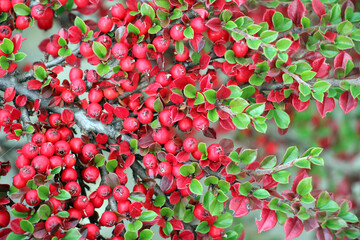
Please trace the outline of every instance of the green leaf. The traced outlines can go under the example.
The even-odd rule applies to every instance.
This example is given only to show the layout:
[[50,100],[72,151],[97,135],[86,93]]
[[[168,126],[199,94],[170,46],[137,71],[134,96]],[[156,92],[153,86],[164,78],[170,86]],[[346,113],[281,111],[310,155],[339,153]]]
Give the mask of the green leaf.
[[176,51],[178,54],[182,54],[184,51],[184,42],[182,41],[176,41],[175,43],[175,47]]
[[241,195],[248,196],[248,195],[252,188],[252,184],[248,182],[244,183],[239,185],[239,192]]
[[195,98],[196,96],[197,91],[195,86],[191,84],[187,84],[184,89],[184,93],[187,98]]
[[59,194],[54,196],[54,198],[58,199],[59,200],[67,200],[71,198],[71,197],[70,193],[63,189],[61,189]]
[[[228,86],[228,87],[231,92],[230,96],[229,97],[229,98],[233,98],[240,97],[242,95],[242,91],[240,87],[236,85],[232,85]],[[207,92],[206,90],[205,94]],[[205,95],[206,97],[206,94]]]
[[261,40],[259,39],[247,39],[246,42],[249,48],[252,49],[257,50],[259,47],[261,43]]
[[71,229],[67,231],[65,235],[62,239],[63,240],[79,240],[81,237],[81,235],[78,229],[76,228],[71,228]]
[[332,218],[327,219],[327,220],[324,225],[330,229],[333,230],[338,230],[342,228],[347,226],[347,224],[343,219],[336,217]]
[[205,154],[207,154],[207,151],[206,144],[202,142],[199,142],[198,147],[199,151]]
[[58,51],[58,55],[63,57],[67,57],[71,55],[72,54],[72,50],[68,48],[60,48]]
[[275,109],[274,112],[274,119],[276,123],[279,128],[284,129],[288,128],[288,127],[290,123],[290,118],[288,114],[284,111],[279,109]]
[[10,232],[8,236],[7,235],[6,240],[22,240],[26,238],[27,236],[23,234],[17,234],[13,232]]
[[153,203],[155,205],[153,206],[160,207],[161,207],[165,204],[166,200],[164,196],[162,195],[157,195]]
[[192,26],[190,26],[186,28],[183,33],[185,37],[189,39],[193,39],[194,37],[194,30],[190,27]]
[[275,29],[279,27],[284,21],[284,17],[282,13],[277,11],[273,14],[272,21]]
[[275,48],[271,47],[264,47],[264,54],[271,62],[277,54],[277,50]]
[[277,161],[277,157],[274,155],[269,155],[264,158],[260,164],[260,167],[265,169],[269,169],[274,167],[276,165]]
[[237,162],[236,160],[235,162],[230,162],[226,167],[226,172],[229,174],[237,175],[238,174],[241,172],[241,168],[238,164],[234,163]]
[[284,51],[289,50],[287,49],[291,46],[292,42],[290,39],[286,38],[283,38],[281,39],[276,42],[276,46],[280,51]]
[[317,73],[318,72],[310,71],[306,71],[302,73],[301,72],[301,76],[302,80],[307,81],[313,79]]
[[215,123],[216,122],[219,120],[219,116],[217,112],[216,108],[213,109],[209,111],[208,112],[207,117],[210,121]]
[[140,232],[139,236],[139,240],[151,240],[154,234],[150,229],[144,229]]
[[14,45],[12,41],[6,38],[4,38],[2,43],[0,45],[0,49],[6,54],[10,54],[12,53],[14,49]]
[[292,146],[288,148],[287,149],[282,160],[283,165],[284,164],[292,161],[298,158],[299,156],[299,151],[297,147],[296,146]]
[[51,215],[51,208],[46,204],[42,204],[37,211],[37,213],[40,219],[45,220]]
[[317,92],[325,92],[330,88],[331,84],[325,81],[320,81],[316,82],[313,86],[313,90]]
[[145,221],[146,222],[152,221],[159,215],[155,212],[150,210],[148,211],[143,211],[139,217],[139,220],[143,222]]
[[182,176],[186,177],[190,175],[191,174],[195,173],[195,169],[194,166],[190,165],[184,165],[180,167],[179,171]]
[[154,1],[157,6],[164,8],[169,10],[171,6],[168,0],[156,0]]
[[234,99],[230,102],[230,107],[233,112],[236,113],[242,113],[247,106],[249,106],[249,103],[244,99],[239,97]]
[[240,129],[247,129],[247,128],[251,121],[248,115],[244,113],[241,113],[237,114],[234,118],[233,116],[232,121],[237,128]]
[[224,28],[230,30],[237,27],[236,23],[235,23],[232,21],[228,21],[225,26]]
[[21,220],[20,222],[20,226],[23,231],[28,232],[32,234],[34,231],[34,227],[32,223],[27,220]]
[[262,32],[260,35],[261,40],[265,43],[270,43],[276,40],[278,36],[278,32],[269,30]]
[[46,185],[42,185],[40,186],[39,186],[37,190],[39,198],[42,200],[44,200],[48,199],[48,197],[50,193],[49,189]]
[[186,210],[185,205],[182,201],[179,201],[179,202],[175,204],[174,209],[174,216],[178,219],[180,220],[183,219],[184,215]]
[[224,214],[217,216],[217,218],[215,222],[214,221],[214,226],[220,228],[226,228],[230,227],[233,223],[233,219],[232,215],[228,212],[225,212]]
[[198,105],[204,103],[205,101],[204,95],[200,92],[197,92],[196,94],[196,98],[194,102],[194,105]]
[[259,104],[254,104],[250,106],[246,109],[246,111],[249,115],[254,117],[259,116],[264,112],[265,108],[265,104],[263,103],[257,103]]
[[140,220],[136,220],[135,222],[131,223],[128,224],[127,229],[127,230],[132,232],[136,232],[142,228],[143,224]]
[[[189,222],[193,221],[194,217],[193,213],[191,209],[187,209],[185,212],[183,219],[183,220],[185,223],[189,223]],[[204,201],[205,203],[205,200]]]
[[267,190],[263,189],[256,189],[253,193],[252,195],[257,198],[260,199],[264,199],[270,196],[270,194]]
[[96,56],[100,58],[104,58],[107,54],[107,50],[105,46],[99,42],[94,41],[92,47],[93,50]]
[[161,100],[159,99],[161,98],[158,98],[154,101],[153,106],[156,112],[161,112],[163,110],[164,106]]
[[332,24],[336,24],[340,22],[341,20],[341,9],[339,5],[340,4],[336,4],[332,7],[330,15],[330,21]]
[[304,16],[301,18],[301,24],[303,28],[308,28],[311,24],[310,19]]
[[15,4],[13,8],[15,12],[17,15],[26,16],[30,15],[31,10],[28,6],[23,3],[17,3],[19,4]]
[[56,215],[62,218],[67,218],[71,215],[66,211],[61,211],[57,213],[56,214]]
[[76,16],[74,23],[75,26],[79,27],[82,33],[85,34],[86,34],[87,30],[87,27],[85,23],[80,17]]
[[168,236],[170,236],[170,234],[173,230],[173,228],[170,222],[165,222],[165,227],[163,228],[163,232]]
[[202,184],[198,180],[194,178],[195,179],[192,179],[190,184],[189,187],[190,191],[195,194],[198,195],[202,195],[203,193],[203,188]]
[[296,189],[296,191],[300,196],[304,196],[308,194],[312,191],[312,177],[307,177],[309,178],[305,178],[300,181]]
[[335,40],[335,45],[338,49],[342,50],[349,49],[354,47],[354,43],[353,43],[352,39],[346,36],[338,36]]
[[147,3],[143,3],[141,6],[141,7],[140,11],[142,15],[147,15],[152,19],[150,20],[154,20],[155,16],[155,12],[153,8],[148,4]]
[[106,169],[110,172],[114,172],[116,168],[118,165],[118,161],[115,159],[111,159],[113,160],[109,160],[106,164]]
[[300,93],[301,93],[305,96],[309,95],[311,92],[311,88],[307,85],[303,84],[299,84],[299,89]]
[[294,165],[299,168],[304,168],[309,169],[311,168],[311,164],[309,160],[305,159],[301,159],[301,160],[294,162]]
[[255,161],[257,156],[257,150],[248,149],[244,150],[239,156],[239,159],[245,164],[249,164]]
[[100,167],[104,165],[105,161],[105,156],[101,154],[97,154],[94,159],[94,163],[95,163],[97,167]]
[[336,26],[336,28],[338,33],[343,35],[347,35],[351,33],[353,29],[353,25],[348,21],[343,21],[345,22],[342,22]]
[[210,89],[204,92],[204,94],[206,99],[209,103],[214,104],[216,103],[216,91],[212,89]]
[[231,64],[235,64],[236,62],[235,54],[233,50],[227,50],[224,55],[225,60]]
[[140,34],[140,30],[134,25],[132,23],[128,23],[127,28],[127,32],[129,33],[131,32],[135,34],[135,35],[139,35]]
[[55,175],[56,174],[60,173],[60,172],[62,168],[63,167],[59,166],[51,170],[51,174]]
[[291,173],[285,170],[283,170],[272,174],[273,179],[278,182],[284,184],[289,183],[289,180]]
[[357,29],[353,31],[350,36],[351,38],[352,39],[358,41],[360,41],[360,29]]
[[327,58],[334,58],[339,52],[339,50],[334,45],[330,44],[325,44],[327,45],[321,44],[320,46],[320,50],[319,50],[322,55]]
[[124,236],[124,239],[127,240],[137,240],[138,237],[136,232],[133,232],[127,231]]
[[204,234],[208,233],[210,229],[210,226],[209,226],[207,221],[201,221],[203,222],[199,222],[201,223],[197,226],[196,231]]
[[15,53],[15,60],[13,61],[17,62],[21,61],[28,55],[22,52],[17,52],[19,53]]

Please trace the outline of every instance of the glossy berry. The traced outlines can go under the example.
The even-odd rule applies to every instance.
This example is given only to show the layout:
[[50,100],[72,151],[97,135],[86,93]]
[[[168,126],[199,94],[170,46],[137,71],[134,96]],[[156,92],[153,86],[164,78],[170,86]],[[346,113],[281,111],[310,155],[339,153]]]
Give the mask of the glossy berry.
[[161,176],[165,176],[169,175],[172,171],[172,167],[170,163],[166,161],[164,161],[158,164],[158,172]]
[[195,207],[193,211],[194,216],[198,219],[202,221],[203,220],[208,216],[210,215],[208,211],[205,209],[201,203],[198,203]]
[[82,171],[82,177],[84,180],[84,181],[88,183],[95,182],[99,176],[99,169],[96,167],[94,166],[90,166],[86,168]]
[[47,142],[52,142],[50,143],[54,144],[60,140],[61,138],[61,136],[57,130],[58,129],[52,128],[46,131],[45,135]]
[[21,174],[16,174],[13,178],[13,184],[16,188],[20,189],[24,187],[25,187],[25,186],[27,182],[27,181],[23,179],[20,175]]
[[216,238],[221,237],[224,231],[224,229],[215,227],[216,226],[212,225],[210,227],[209,234],[211,237]]
[[26,181],[30,180],[31,179],[35,176],[36,172],[34,168],[33,167],[28,165],[23,167],[19,170],[19,174],[21,177],[22,178]]
[[248,47],[246,43],[243,41],[239,41],[241,42],[235,42],[233,45],[232,49],[234,52],[235,56],[240,58],[245,56],[246,55],[248,51]]
[[148,124],[152,122],[153,118],[153,113],[150,109],[145,107],[146,108],[141,109],[138,114],[138,119],[140,123],[144,124]]
[[105,98],[109,100],[116,99],[118,97],[119,93],[114,85],[113,87],[109,87],[104,90],[104,94]]
[[132,57],[128,56],[127,56],[122,59],[121,60],[119,64],[122,70],[125,71],[132,71],[135,67],[135,61]]
[[127,200],[130,194],[130,193],[127,187],[123,185],[120,185],[116,186],[113,190],[113,196],[115,199],[115,200],[119,201],[123,201]]
[[146,168],[151,169],[152,169],[156,168],[157,164],[157,157],[156,159],[155,155],[151,154],[146,154],[143,158],[143,163]]
[[123,127],[127,130],[133,132],[131,131],[136,131],[139,127],[139,122],[136,118],[130,117],[129,117],[125,119],[123,123]]
[[87,6],[89,4],[89,0],[74,0],[74,2],[79,8],[83,8]]
[[97,155],[98,154],[98,150],[96,148],[95,144],[91,143],[89,143],[85,145],[84,146],[82,149],[82,153],[84,157],[84,158],[89,159],[89,160],[94,158],[96,154]]
[[44,134],[42,133],[36,133],[32,136],[31,141],[32,142],[36,144],[36,145],[40,147],[44,142],[45,144],[46,139]]
[[38,194],[37,190],[31,190],[27,192],[25,198],[27,204],[31,206],[35,206],[39,204],[40,204],[41,200],[38,195]]
[[23,167],[31,164],[31,160],[27,158],[22,154],[21,154],[17,157],[16,161],[16,165],[19,169]]
[[75,169],[71,168],[68,168],[64,169],[61,173],[61,181],[67,183],[67,182],[74,181],[74,183],[77,179],[77,173]]
[[168,86],[171,82],[172,81],[171,74],[167,73],[169,72],[162,71],[158,73],[155,78],[155,82],[159,83],[160,84],[164,87]]
[[49,159],[49,166],[52,170],[53,169],[57,167],[62,167],[64,163],[62,158],[58,156],[51,156]]
[[87,197],[83,195],[79,195],[76,199],[73,204],[76,209],[81,210],[85,209],[88,204],[89,204],[89,200],[88,197]]
[[76,160],[76,155],[74,154],[68,154],[64,157],[63,161],[65,165],[65,167],[69,168],[73,168],[71,167],[75,166],[76,162],[77,158]]
[[99,198],[107,199],[109,198],[112,192],[111,188],[107,185],[100,185],[97,190],[97,196],[101,197]]
[[207,150],[208,156],[207,156],[209,160],[214,161],[219,161],[220,157],[220,156],[224,155],[224,151],[221,145],[217,144],[212,144],[208,146]]
[[152,136],[155,141],[160,144],[165,144],[169,139],[169,132],[166,128],[162,127],[160,128],[158,128],[153,131]]
[[186,76],[186,69],[183,65],[179,64],[175,64],[170,70],[171,75],[173,79],[178,79],[178,78]]
[[58,113],[54,113],[50,115],[49,118],[49,124],[54,128],[58,128],[56,127],[60,126],[61,122],[62,122],[61,117],[62,116]]
[[54,155],[55,151],[55,146],[50,142],[46,142],[42,144],[40,150],[40,154],[45,156],[50,157]]
[[111,49],[112,54],[115,58],[120,59],[127,56],[128,54],[128,48],[125,44],[118,42],[119,43],[115,43]]
[[193,119],[193,126],[197,131],[201,131],[206,130],[209,126],[209,120],[205,117],[202,115],[199,116]]
[[70,144],[63,140],[59,140],[61,141],[56,142],[54,146],[55,148],[55,154],[58,156],[63,157],[68,154],[69,154],[70,150]]
[[4,210],[0,210],[0,227],[4,228],[7,227],[10,221],[10,215],[8,211]]
[[189,57],[189,50],[185,45],[184,48],[182,52],[180,53],[175,51],[175,59],[178,61],[182,62],[186,61]]
[[117,3],[117,4],[111,7],[111,15],[116,18],[120,19],[120,20],[125,18],[126,14],[126,12],[124,7],[121,3]]
[[114,226],[117,220],[117,217],[115,213],[111,211],[105,211],[102,215],[99,221],[100,224],[106,227],[110,227]]
[[71,181],[72,182],[68,182],[65,186],[64,189],[70,193],[72,197],[79,196],[81,192],[81,188],[79,184],[77,182]]
[[186,138],[183,142],[183,147],[184,151],[191,153],[197,150],[198,148],[198,141],[193,137],[190,137]]
[[22,153],[24,156],[25,157],[29,159],[33,159],[34,157],[38,155],[39,151],[39,149],[37,145],[35,143],[31,142],[30,143],[26,143],[22,148]]
[[170,32],[170,36],[172,39],[176,41],[180,41],[184,39],[185,38],[184,34],[185,26],[181,24],[176,24],[171,28]]
[[41,173],[46,171],[48,169],[49,165],[49,159],[45,156],[41,155],[36,157],[32,160],[31,166],[32,165],[36,171]]
[[3,40],[5,38],[10,38],[12,34],[12,31],[10,27],[6,25],[0,25],[0,40]]
[[204,19],[199,16],[192,19],[192,20],[190,24],[191,27],[194,31],[194,33],[202,33],[206,31],[207,29],[207,27],[206,27]]
[[141,58],[143,59],[138,59],[136,62],[136,67],[139,72],[144,73],[149,73],[152,68],[151,62],[147,59],[145,58]]
[[82,147],[84,144],[80,138],[72,138],[69,143],[70,145],[71,151],[74,153],[78,154],[82,152]]
[[148,52],[147,43],[145,42],[139,42],[141,43],[137,43],[133,45],[133,49],[132,50],[133,56],[140,59],[141,58],[146,58],[147,56],[147,50]]
[[123,214],[129,211],[131,203],[129,200],[122,200],[124,201],[119,201],[117,205],[117,209],[120,214]]
[[86,227],[88,231],[87,232],[86,238],[90,240],[96,240],[100,235],[99,228],[94,224],[89,223],[84,226],[85,229]]
[[166,51],[169,48],[170,44],[170,40],[165,39],[163,36],[157,36],[153,41],[152,43],[154,46],[156,50],[156,51],[161,53]]
[[87,109],[87,115],[91,117],[92,118],[97,119],[101,116],[102,110],[102,106],[100,104],[96,103],[93,103],[89,104],[89,105]]
[[192,130],[193,124],[193,120],[191,118],[187,117],[184,118],[178,122],[178,125],[179,129],[185,132],[188,132]]
[[101,17],[98,22],[98,26],[101,32],[106,33],[110,32],[113,26],[113,22],[112,22],[111,18],[107,17],[109,16],[103,16],[105,17]]
[[52,230],[57,228],[57,227],[62,225],[62,221],[59,217],[55,216],[52,216],[48,218],[45,223],[45,228],[47,232],[51,232]]

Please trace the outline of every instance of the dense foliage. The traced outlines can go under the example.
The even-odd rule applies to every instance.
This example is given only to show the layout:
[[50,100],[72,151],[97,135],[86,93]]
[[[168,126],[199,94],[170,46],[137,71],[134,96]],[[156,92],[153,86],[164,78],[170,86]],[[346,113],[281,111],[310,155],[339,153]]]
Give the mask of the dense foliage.
[[[325,123],[321,120],[338,105],[346,115],[356,108],[360,94],[359,62],[360,56],[360,7],[356,1],[318,0],[271,1],[245,0],[160,0],[144,1],[128,0],[120,2],[93,0],[0,0],[0,89],[2,93],[0,124],[9,141],[26,140],[17,157],[1,164],[1,175],[5,176],[12,167],[18,169],[11,185],[3,182],[0,186],[0,239],[8,240],[27,239],[63,240],[84,239],[140,240],[166,238],[186,240],[201,239],[244,239],[247,232],[240,220],[254,210],[260,213],[259,219],[253,219],[259,233],[273,229],[277,224],[282,225],[286,240],[296,238],[305,231],[315,230],[318,240],[355,239],[360,236],[358,216],[353,211],[354,198],[345,199],[324,189],[312,175],[312,169],[324,169],[323,148],[332,147],[338,126],[330,119]],[[297,141],[302,147],[290,146],[281,154],[277,151],[279,143],[267,137],[268,126],[275,125],[280,138],[287,135],[293,118],[313,104],[317,106],[310,116],[294,123],[294,127],[312,140],[299,136]],[[56,29],[56,33],[41,41],[38,46],[22,37],[22,33],[37,27],[43,30]],[[22,48],[25,43],[44,53],[44,58],[30,63]],[[347,145],[358,145],[351,136],[356,131],[348,129],[337,153],[345,158]],[[232,136],[248,137],[255,134],[257,140],[255,148],[242,147]],[[322,123],[332,133],[324,137]]]

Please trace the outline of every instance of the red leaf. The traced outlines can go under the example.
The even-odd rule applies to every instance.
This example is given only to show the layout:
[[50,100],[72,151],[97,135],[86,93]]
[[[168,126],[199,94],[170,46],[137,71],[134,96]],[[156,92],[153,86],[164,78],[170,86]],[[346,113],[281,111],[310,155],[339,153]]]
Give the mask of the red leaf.
[[5,104],[7,102],[9,102],[13,101],[13,100],[15,96],[16,92],[15,88],[11,87],[9,87],[5,90],[4,95]]
[[248,199],[244,196],[240,196],[238,197],[232,198],[229,204],[229,209],[233,210],[234,212],[234,217],[241,217],[246,215],[249,213],[250,203]]
[[323,4],[320,0],[312,0],[312,6],[315,13],[317,14],[320,19],[321,17],[321,16],[325,14],[325,8]]
[[222,85],[220,89],[218,90],[216,95],[217,99],[225,99],[229,97],[231,93],[230,89],[228,88],[223,85]]
[[200,59],[199,63],[200,67],[200,69],[206,69],[210,62],[211,58],[208,54],[203,54]]
[[203,39],[204,36],[202,34],[196,33],[194,34],[194,38],[189,40],[190,45],[193,50],[197,52],[200,52],[203,48],[205,45],[205,41]]
[[214,48],[214,53],[219,57],[225,56],[224,55],[227,49],[226,48],[223,44],[215,44],[213,50]]
[[134,162],[135,160],[135,155],[133,154],[128,157],[127,158],[125,161],[124,166],[125,169],[129,168]]
[[299,26],[301,23],[301,18],[307,14],[307,11],[304,5],[301,0],[295,0],[288,6],[287,11],[287,13],[289,17],[293,22],[295,25]]
[[311,64],[312,70],[318,73],[314,76],[317,78],[322,78],[328,75],[331,67],[330,65],[325,63],[326,58],[324,57],[314,60]]
[[71,26],[73,27],[70,27],[68,31],[69,33],[69,40],[72,44],[76,44],[80,42],[82,38],[82,33],[80,28],[76,26]]
[[74,114],[71,110],[67,109],[66,109],[62,112],[61,116],[61,120],[65,123],[68,124],[74,121]]
[[235,125],[233,123],[231,119],[219,119],[220,124],[224,129],[229,130],[233,130],[235,129]]
[[208,128],[204,130],[203,131],[204,136],[208,137],[209,138],[216,139],[216,131],[212,128]]
[[305,169],[301,171],[295,178],[293,182],[291,190],[294,192],[296,192],[296,189],[300,181],[305,178],[309,177],[309,176],[306,170]]
[[42,84],[40,81],[36,80],[29,80],[27,83],[27,85],[28,89],[33,90],[37,90],[41,88]]
[[323,102],[316,101],[316,104],[318,111],[322,118],[324,118],[325,117],[327,112],[330,112],[334,110],[335,106],[335,102],[333,98],[327,97],[327,93],[326,92],[323,101]]
[[129,115],[129,110],[127,108],[118,106],[116,108],[115,106],[114,113],[118,118],[123,119],[127,118]]
[[96,142],[100,144],[106,144],[106,143],[108,140],[108,135],[107,135],[103,133],[98,133],[96,137]]
[[222,30],[221,20],[219,18],[215,17],[215,18],[210,19],[205,25],[211,29],[213,31],[217,32]]
[[114,229],[114,232],[115,236],[119,236],[121,232],[122,232],[125,227],[126,226],[122,223],[120,223],[116,225]]
[[182,231],[179,235],[179,238],[182,240],[191,240],[195,239],[193,234],[192,232],[188,230],[186,230]]
[[184,228],[184,227],[181,221],[176,219],[172,219],[169,221],[173,227],[174,230],[183,230]]
[[302,222],[299,218],[295,217],[293,218],[288,218],[285,223],[284,225],[285,239],[285,240],[292,239],[297,237],[301,234],[303,230],[303,226]]
[[320,227],[317,230],[317,231],[316,235],[318,240],[331,240],[333,239],[333,235],[331,231],[327,228],[324,229]]
[[334,66],[335,70],[337,68],[341,68],[345,69],[346,67],[347,62],[350,60],[352,61],[352,57],[346,52],[344,51],[337,54],[337,55],[334,59]]
[[256,225],[258,229],[258,233],[260,233],[263,231],[267,231],[275,227],[277,223],[277,216],[275,211],[265,208],[263,208],[261,215],[261,220],[254,220],[256,221]]
[[27,101],[27,97],[24,95],[21,95],[17,96],[15,101],[17,106],[21,107],[25,106],[25,105]]
[[346,114],[351,111],[355,109],[358,103],[358,99],[357,98],[353,98],[350,92],[348,91],[346,91],[341,94],[339,98],[339,105],[340,107],[344,112]]
[[310,102],[309,100],[305,102],[302,102],[299,98],[298,96],[293,95],[292,100],[292,104],[295,109],[299,112],[306,110],[308,107]]

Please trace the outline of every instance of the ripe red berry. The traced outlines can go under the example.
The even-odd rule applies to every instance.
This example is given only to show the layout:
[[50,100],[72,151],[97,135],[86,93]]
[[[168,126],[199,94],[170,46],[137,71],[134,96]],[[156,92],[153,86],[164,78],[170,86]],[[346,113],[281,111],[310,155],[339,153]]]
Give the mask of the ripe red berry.
[[182,62],[186,61],[189,57],[189,50],[185,45],[182,53],[180,53],[176,52],[176,48],[174,51],[175,55],[175,59],[178,61]]
[[96,148],[95,144],[91,143],[89,143],[85,145],[82,149],[82,153],[85,158],[89,160],[94,158],[96,154],[97,155],[98,154],[98,150]]
[[139,42],[141,43],[137,43],[133,45],[133,49],[132,50],[133,56],[140,59],[141,58],[146,58],[147,56],[147,50],[148,52],[147,43],[145,42]]
[[74,202],[74,204],[73,204],[76,209],[81,210],[85,209],[88,204],[89,204],[89,200],[87,196],[81,195],[79,195]]
[[90,166],[86,168],[82,171],[82,177],[84,180],[84,181],[88,183],[95,182],[99,176],[99,169],[96,167],[94,166]]
[[129,117],[125,119],[123,123],[123,127],[127,130],[133,132],[131,131],[136,131],[139,127],[139,122],[136,118],[130,117]]
[[52,230],[57,228],[62,225],[62,221],[59,217],[55,216],[52,216],[48,218],[45,223],[45,227],[47,232],[51,232]]
[[106,99],[110,100],[114,99],[118,97],[119,93],[116,88],[115,86],[111,86],[113,87],[109,87],[104,90],[104,95]]
[[57,199],[55,197],[51,197],[49,200],[49,201],[51,204],[53,208],[54,213],[57,213],[64,210],[65,206],[65,202]]
[[173,141],[172,139],[168,141],[164,146],[164,147],[166,151],[167,152],[175,155],[179,150],[178,146],[175,144],[174,139]]
[[127,200],[130,194],[130,193],[127,187],[123,185],[120,185],[116,186],[113,190],[113,196],[115,199],[115,200],[119,201],[123,201]]
[[30,165],[31,163],[30,159],[27,158],[23,155],[25,154],[21,154],[17,157],[16,161],[16,165],[19,169],[27,165]]
[[110,187],[107,185],[100,185],[97,190],[96,193],[97,191],[97,196],[101,197],[99,198],[108,199],[111,195],[112,191]]
[[198,141],[193,137],[189,137],[185,139],[183,143],[183,147],[184,151],[191,153],[197,150],[198,148]]
[[147,59],[145,58],[141,58],[143,59],[137,59],[136,63],[136,67],[139,72],[144,73],[149,73],[151,71],[152,67],[151,62]]
[[121,20],[125,18],[126,14],[125,8],[124,7],[121,3],[117,3],[117,4],[111,7],[111,12],[112,16]]
[[37,4],[38,5],[34,5],[31,10],[31,15],[34,19],[38,20],[44,18],[45,14],[45,10],[43,5]]
[[63,164],[63,159],[61,157],[57,156],[51,156],[49,159],[49,165],[51,169],[53,169],[57,167],[62,167],[64,163]]
[[111,38],[107,35],[103,34],[105,35],[100,35],[96,40],[96,42],[100,42],[102,44],[108,49],[112,46],[112,42]]
[[82,56],[87,58],[93,56],[94,54],[92,47],[93,44],[92,41],[86,41],[85,43],[85,41],[81,43],[80,48],[80,52]]
[[70,150],[70,144],[63,140],[59,140],[61,141],[56,142],[54,146],[55,148],[55,154],[58,156],[63,157],[68,154],[69,154]]
[[146,195],[147,194],[147,190],[145,186],[143,184],[139,183],[138,183],[136,184],[135,184],[133,188],[133,192],[140,192]]
[[145,167],[151,169],[155,169],[157,166],[157,157],[156,159],[155,155],[151,154],[146,154],[143,158],[143,163]]
[[199,116],[193,119],[193,126],[197,131],[201,131],[206,130],[209,126],[209,120],[205,117],[202,115]]
[[82,216],[82,215],[81,211],[75,208],[71,208],[66,211],[69,213],[69,217],[68,217],[69,219],[74,218],[79,219],[77,220],[81,220]]
[[245,56],[246,55],[248,51],[248,47],[246,43],[247,42],[241,41],[239,42],[235,42],[232,47],[232,49],[234,52],[235,56],[240,58]]
[[141,109],[138,114],[138,119],[140,123],[144,124],[148,124],[152,122],[153,118],[153,113],[150,109],[145,107],[146,108]]
[[5,210],[0,210],[0,227],[3,228],[7,227],[10,221],[10,216],[9,212],[4,209]]
[[125,71],[132,71],[135,67],[135,62],[134,58],[130,56],[127,56],[122,59],[121,60],[119,64],[122,70]]
[[36,157],[32,160],[31,166],[32,165],[36,171],[41,173],[46,171],[49,167],[49,159],[45,156],[41,155]]
[[170,36],[172,39],[176,41],[180,41],[184,39],[185,38],[184,34],[185,26],[181,24],[176,24],[171,28],[170,32]]
[[160,127],[160,128],[155,129],[152,134],[153,139],[158,143],[161,144],[165,144],[169,139],[169,131],[165,128],[164,127]]
[[27,192],[25,198],[27,204],[31,206],[38,206],[36,205],[40,204],[41,200],[38,195],[38,194],[37,190],[31,190]]
[[28,181],[26,181],[18,174],[16,174],[13,178],[13,184],[16,188],[20,189],[24,187],[25,187],[25,186],[27,182]]
[[26,181],[30,180],[31,179],[35,176],[36,172],[34,168],[33,167],[28,165],[23,167],[19,170],[19,174],[21,177],[22,178]]
[[89,223],[84,226],[85,229],[86,227],[88,231],[87,232],[86,238],[90,240],[96,240],[100,235],[99,228],[94,224]]
[[105,17],[101,17],[98,22],[98,26],[101,32],[106,33],[110,32],[113,26],[113,22],[112,22],[111,18],[107,17],[109,16],[103,16]]
[[193,19],[192,20],[190,24],[191,28],[194,30],[194,33],[202,33],[206,31],[207,29],[207,27],[206,27],[204,19],[202,17],[198,16]]
[[167,127],[168,127],[172,126],[173,122],[172,117],[172,115],[170,111],[171,110],[165,109],[164,110],[160,112],[159,116],[159,120],[161,124]]
[[120,214],[124,214],[129,211],[131,203],[129,200],[121,200],[123,201],[119,201],[117,205],[117,209]]
[[62,116],[58,113],[54,113],[50,115],[49,118],[49,124],[54,128],[58,128],[56,127],[60,126],[61,122],[62,122],[61,117]]
[[70,193],[72,197],[77,196],[79,196],[81,193],[81,188],[79,184],[77,182],[71,181],[72,182],[68,182],[65,186],[64,189]]
[[72,152],[77,154],[82,153],[82,147],[84,144],[80,138],[72,138],[69,143],[70,145],[71,150]]
[[79,8],[83,8],[87,6],[89,4],[89,0],[74,0],[74,2]]
[[85,93],[86,89],[86,84],[84,80],[80,79],[76,79],[72,81],[71,80],[71,84],[70,87],[72,91],[75,95],[81,95]]
[[54,155],[55,151],[55,147],[51,142],[47,142],[42,144],[40,150],[40,154],[45,156],[50,157]]
[[186,76],[186,69],[183,65],[179,64],[175,64],[170,70],[171,75],[173,79],[178,79],[178,78]]
[[66,90],[61,93],[61,98],[67,103],[69,103],[74,102],[75,98],[75,94],[71,91],[70,90]]
[[79,79],[83,79],[83,71],[79,68],[73,67],[75,68],[71,68],[69,73],[69,77],[70,81],[73,81]]
[[207,34],[208,32],[208,37],[211,41],[216,42],[220,40],[222,40],[226,42],[227,42],[229,38],[229,34],[227,30],[223,29],[222,31],[214,31],[210,29],[208,29]]
[[99,208],[103,205],[104,201],[104,198],[102,198],[99,196],[98,196],[97,192],[94,192],[90,194],[90,202],[93,204],[94,208]]
[[221,145],[217,144],[211,144],[207,149],[208,156],[207,156],[210,161],[219,161],[220,157],[220,156],[224,155],[224,151]]
[[77,179],[77,173],[75,169],[71,168],[68,168],[64,169],[61,173],[61,181],[66,183],[69,182],[73,181],[74,183]]
[[32,136],[31,141],[34,143],[38,146],[40,147],[44,142],[45,144],[46,139],[44,134],[42,133],[36,133]]
[[0,25],[0,40],[4,40],[2,39],[7,38],[9,39],[11,37],[12,33],[12,31],[10,27],[6,25]]
[[170,163],[166,161],[162,161],[164,162],[159,163],[157,169],[158,169],[158,173],[162,176],[166,176],[170,174],[172,171],[172,167]]
[[255,70],[250,70],[246,67],[242,67],[237,70],[237,74],[235,76],[236,81],[238,81],[240,83],[244,83],[248,82],[251,76],[253,75],[254,71]]
[[31,142],[30,143],[26,143],[22,148],[22,153],[24,156],[25,157],[29,159],[32,159],[37,156],[39,152],[39,148],[38,147],[35,143]]
[[119,43],[115,43],[111,49],[112,54],[116,59],[120,59],[127,56],[128,54],[128,48],[125,44],[118,42]]
[[194,216],[201,221],[205,219],[206,217],[210,215],[208,211],[205,209],[201,203],[198,203],[195,207],[193,211]]
[[94,206],[92,202],[89,202],[85,208],[85,209],[82,210],[82,216],[85,217],[89,217],[93,215],[95,211]]
[[111,211],[105,211],[102,215],[99,221],[100,224],[106,227],[110,227],[114,226],[117,220],[117,217],[115,213]]
[[50,143],[54,144],[58,141],[60,140],[61,136],[58,131],[57,129],[53,128],[46,130],[45,136],[47,140],[47,142],[52,142]]
[[187,132],[191,131],[193,126],[193,120],[191,118],[187,117],[184,118],[178,122],[178,126],[182,131]]
[[67,127],[60,127],[62,128],[58,129],[58,131],[60,135],[62,140],[66,141],[70,141],[68,140],[72,139],[73,135],[72,131]]
[[171,74],[167,73],[169,72],[162,71],[158,73],[155,78],[155,82],[159,83],[160,84],[164,87],[168,86],[171,82],[172,81]]
[[224,232],[224,229],[222,228],[218,228],[213,225],[210,226],[209,234],[211,237],[216,238],[221,237]]
[[161,53],[166,51],[169,47],[170,43],[170,40],[166,39],[162,36],[158,36],[155,38],[154,39],[152,43],[154,46],[156,50],[156,51]]
[[89,104],[89,105],[87,109],[87,115],[91,117],[92,118],[96,119],[100,117],[102,112],[102,106],[100,104],[96,103],[93,103]]
[[63,161],[65,165],[65,167],[70,168],[72,168],[76,163],[76,155],[74,154],[68,154],[64,157]]

